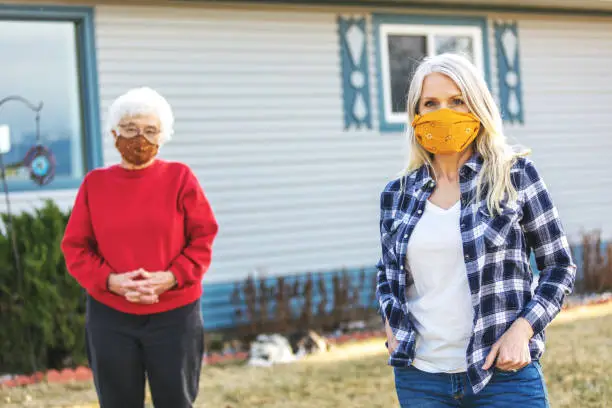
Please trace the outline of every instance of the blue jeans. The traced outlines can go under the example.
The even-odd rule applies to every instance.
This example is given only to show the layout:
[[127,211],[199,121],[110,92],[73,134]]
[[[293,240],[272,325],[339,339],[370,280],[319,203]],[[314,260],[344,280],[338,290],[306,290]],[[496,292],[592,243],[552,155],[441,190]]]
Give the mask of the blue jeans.
[[549,408],[548,396],[541,368],[539,362],[533,362],[524,368],[515,372],[507,372],[496,369],[490,382],[477,394],[472,393],[466,374],[427,373],[412,367],[394,369],[396,389],[401,408],[435,408],[450,407],[473,408],[487,407],[512,408],[522,407],[537,408]]

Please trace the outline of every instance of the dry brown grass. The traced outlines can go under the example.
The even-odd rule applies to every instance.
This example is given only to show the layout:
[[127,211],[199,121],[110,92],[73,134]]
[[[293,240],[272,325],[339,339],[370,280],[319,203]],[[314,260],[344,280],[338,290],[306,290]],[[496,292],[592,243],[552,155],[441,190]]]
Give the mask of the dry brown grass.
[[[207,367],[203,370],[201,392],[197,406],[209,408],[265,407],[269,408],[342,407],[358,408],[363,407],[392,407],[397,406],[391,369],[385,365],[385,353],[381,339],[343,346],[330,353],[312,357],[301,363],[270,368],[251,368],[232,365],[224,367]],[[612,407],[612,304],[563,313],[548,331],[548,350],[543,361],[553,408],[579,407],[584,408],[599,408]],[[24,388],[0,390],[0,407],[97,407],[94,391],[90,383],[63,385],[50,385],[40,384]]]
[[603,408],[612,407],[612,304],[608,304],[591,308],[581,308],[561,316],[547,332],[547,344],[548,350],[543,357],[543,367],[545,371],[552,407]]

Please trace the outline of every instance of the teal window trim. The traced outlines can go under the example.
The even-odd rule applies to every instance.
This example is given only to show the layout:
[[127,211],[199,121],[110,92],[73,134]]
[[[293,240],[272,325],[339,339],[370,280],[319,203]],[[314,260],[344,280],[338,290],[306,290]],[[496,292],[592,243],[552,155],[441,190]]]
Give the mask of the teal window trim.
[[367,45],[367,25],[365,17],[348,17],[338,16],[337,19],[341,66],[344,126],[345,130],[352,128],[358,129],[363,128],[372,129],[372,119],[370,93],[369,51]]
[[385,89],[383,75],[383,67],[381,44],[381,26],[387,24],[413,26],[446,26],[450,27],[457,26],[466,26],[479,28],[481,33],[482,45],[482,62],[485,78],[491,89],[491,83],[490,62],[488,36],[488,21],[486,17],[462,17],[431,15],[393,14],[372,14],[372,20],[376,63],[377,69],[376,75],[378,88],[377,94],[378,102],[379,130],[384,133],[391,132],[396,133],[405,131],[405,123],[401,123],[389,121],[386,114],[385,97],[390,89]]
[[[83,111],[83,131],[85,135],[83,143],[85,151],[84,155],[86,172],[103,165],[100,116],[95,37],[94,9],[89,7],[55,6],[28,6],[0,4],[0,20],[61,21],[75,22],[77,37],[77,47],[79,66],[79,74],[80,96]],[[21,181],[7,180],[10,192],[43,191],[77,188],[81,184],[82,178],[63,178],[58,177],[49,184],[41,187],[29,181]]]
[[519,124],[525,124],[524,118],[525,114],[523,105],[522,82],[520,56],[520,44],[518,26],[516,21],[508,22],[495,22],[493,26],[495,42],[497,70],[497,76],[499,95],[500,109],[504,123]]

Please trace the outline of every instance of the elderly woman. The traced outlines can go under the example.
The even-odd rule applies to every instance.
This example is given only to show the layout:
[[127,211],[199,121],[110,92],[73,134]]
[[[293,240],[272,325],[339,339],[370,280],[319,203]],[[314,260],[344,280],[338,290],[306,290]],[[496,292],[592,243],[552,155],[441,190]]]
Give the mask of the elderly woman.
[[122,159],[121,164],[95,170],[87,174],[78,192],[62,243],[62,248],[69,272],[88,293],[86,321],[87,349],[101,408],[143,407],[145,397],[145,375],[148,380],[154,404],[158,408],[191,407],[197,396],[200,370],[203,356],[203,326],[199,300],[202,294],[201,280],[211,261],[211,249],[218,227],[210,206],[194,174],[185,164],[163,161],[156,158],[160,146],[169,139],[173,131],[173,113],[167,101],[155,91],[147,88],[132,89],[114,101],[108,112],[108,134],[113,137]]
[[[407,103],[411,126],[408,131],[410,149],[408,166],[399,178],[389,183],[381,194],[381,231],[382,257],[379,263],[377,293],[388,337],[389,362],[394,368],[396,390],[401,407],[547,407],[548,398],[539,360],[544,350],[544,329],[560,310],[564,298],[573,288],[575,269],[559,216],[547,188],[532,161],[508,145],[503,134],[500,114],[480,72],[465,58],[449,53],[425,59],[416,71],[409,89]],[[530,257],[533,250],[540,273],[539,282],[533,293]]]

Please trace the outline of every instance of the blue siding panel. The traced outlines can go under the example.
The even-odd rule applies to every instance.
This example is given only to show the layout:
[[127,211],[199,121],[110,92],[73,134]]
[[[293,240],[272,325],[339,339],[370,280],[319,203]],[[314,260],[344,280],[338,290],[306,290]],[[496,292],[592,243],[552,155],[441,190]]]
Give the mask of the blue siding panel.
[[[237,283],[221,283],[220,284],[203,285],[204,292],[201,303],[204,325],[207,330],[222,329],[233,327],[242,322],[236,315],[236,309],[246,310],[243,296],[240,296],[240,301],[237,305],[232,302],[233,293]],[[362,271],[365,272],[366,282],[358,293],[359,301],[355,306],[375,309],[377,305],[375,297],[375,286],[376,268],[346,270],[347,275],[354,282],[360,278]],[[334,303],[333,290],[333,279],[342,271],[332,271],[312,274],[313,280],[313,294],[312,301],[313,313],[317,310],[319,303],[323,297],[318,289],[319,278],[323,280],[327,294],[326,312],[331,311]],[[292,285],[296,282],[304,283],[311,274],[302,274],[285,277],[285,283]],[[293,312],[298,312],[302,307],[302,302],[296,298],[291,300]],[[267,287],[276,285],[278,277],[271,277],[263,280]],[[271,313],[275,307],[275,300],[270,297],[268,306]],[[351,283],[351,288],[357,286],[361,282]],[[237,284],[244,285],[244,280]],[[260,284],[257,279],[256,285]]]
[[[232,296],[237,284],[243,285],[245,281],[204,285],[204,294],[202,298],[202,309],[204,325],[207,330],[226,329],[237,325],[240,321],[236,316],[236,308],[245,310],[244,297],[240,295],[240,303],[237,305],[232,302]],[[332,271],[328,272],[312,274],[314,280],[313,295],[313,312],[316,312],[318,305],[322,298],[321,292],[319,294],[317,283],[319,279],[323,279],[327,293],[327,302],[325,306],[325,311],[330,312],[333,306],[333,278],[338,275],[339,271]],[[359,301],[356,306],[376,309],[378,305],[375,296],[375,286],[376,268],[365,268],[366,283],[359,290]],[[577,276],[579,280],[582,275],[583,249],[582,245],[574,245],[572,249],[574,261],[578,266]],[[296,282],[303,282],[308,279],[309,274],[298,275],[285,277],[285,284],[292,284]],[[532,252],[530,260],[535,282],[540,274],[536,264],[535,257]],[[362,269],[352,269],[346,271],[350,278],[356,280],[362,274]],[[292,307],[294,312],[299,311],[303,303],[297,299],[292,299]],[[278,277],[271,277],[263,280],[268,286],[276,284]],[[275,308],[274,298],[269,298],[269,313]],[[608,243],[604,242],[601,247],[604,252]]]

